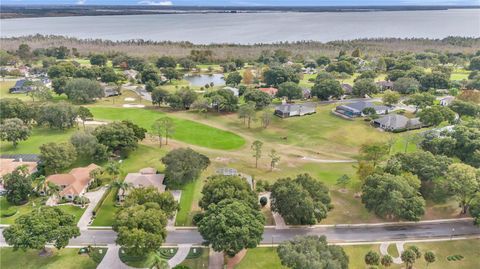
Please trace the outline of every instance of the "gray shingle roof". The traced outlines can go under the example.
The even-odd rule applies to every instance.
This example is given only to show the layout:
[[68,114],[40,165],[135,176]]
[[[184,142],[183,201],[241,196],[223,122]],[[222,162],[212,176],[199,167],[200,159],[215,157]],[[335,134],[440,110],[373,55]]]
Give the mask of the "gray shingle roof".
[[388,107],[380,105],[375,105],[372,103],[371,102],[359,101],[360,102],[351,103],[342,105],[339,107],[346,108],[355,112],[362,112],[365,108],[369,107],[373,107],[376,111],[387,110],[388,110]]

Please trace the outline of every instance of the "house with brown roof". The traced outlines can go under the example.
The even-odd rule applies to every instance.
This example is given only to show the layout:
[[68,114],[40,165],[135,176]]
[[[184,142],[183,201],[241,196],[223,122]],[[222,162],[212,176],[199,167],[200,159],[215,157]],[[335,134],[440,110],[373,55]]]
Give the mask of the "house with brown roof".
[[5,190],[3,184],[2,178],[6,175],[11,173],[19,167],[24,166],[27,168],[28,174],[31,174],[37,171],[37,160],[33,160],[28,159],[24,160],[21,155],[7,155],[5,156],[1,156],[0,159],[0,193],[3,193]]
[[85,167],[81,167],[72,169],[69,173],[65,174],[56,174],[48,176],[46,180],[60,187],[60,191],[59,195],[67,200],[72,201],[75,197],[83,195],[87,190],[90,184],[94,179],[90,177],[91,172],[100,167],[93,163]]
[[278,90],[279,89],[272,87],[268,87],[270,88],[259,88],[259,90],[268,94],[271,96],[275,96],[277,94]]
[[[135,188],[154,187],[160,192],[164,192],[166,187],[163,183],[165,176],[164,174],[157,174],[157,169],[149,167],[141,169],[138,173],[128,173],[124,181],[124,182],[130,185],[130,187]],[[124,191],[119,189],[118,198],[119,201],[123,201],[128,194],[129,193],[128,189]]]

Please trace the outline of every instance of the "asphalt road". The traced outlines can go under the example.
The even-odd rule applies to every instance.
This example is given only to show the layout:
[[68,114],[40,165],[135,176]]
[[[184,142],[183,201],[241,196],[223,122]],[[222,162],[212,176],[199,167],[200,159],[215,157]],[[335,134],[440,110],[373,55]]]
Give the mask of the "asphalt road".
[[[473,225],[472,220],[460,220],[453,222],[404,224],[381,226],[360,226],[350,227],[346,226],[338,227],[306,227],[277,230],[273,228],[266,228],[263,237],[262,244],[276,244],[293,238],[298,235],[325,235],[330,242],[341,243],[369,242],[376,241],[391,241],[416,240],[456,237],[475,236],[480,237],[480,228]],[[70,245],[98,245],[115,244],[116,234],[113,230],[87,230],[82,232],[81,236],[70,240]],[[196,229],[181,230],[169,231],[166,241],[167,244],[201,244],[203,240],[201,236]],[[5,244],[4,238],[0,234],[0,244]]]

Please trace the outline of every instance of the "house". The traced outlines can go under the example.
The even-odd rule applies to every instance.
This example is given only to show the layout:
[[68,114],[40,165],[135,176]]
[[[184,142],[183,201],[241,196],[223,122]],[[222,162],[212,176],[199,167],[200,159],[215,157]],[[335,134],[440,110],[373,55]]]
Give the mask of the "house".
[[372,121],[373,125],[382,129],[386,131],[395,132],[399,132],[409,130],[422,128],[423,124],[420,122],[419,118],[414,118],[410,119],[402,115],[396,114],[390,114],[374,120]]
[[377,82],[376,83],[378,87],[379,87],[381,91],[388,90],[394,89],[393,88],[394,83],[391,81],[379,81]]
[[306,103],[302,104],[283,104],[276,107],[274,114],[279,117],[284,118],[296,116],[302,116],[310,114],[316,113],[316,104],[312,103]]
[[4,155],[0,156],[0,194],[4,193],[5,191],[3,184],[2,179],[6,174],[10,174],[17,168],[24,165],[27,169],[29,175],[37,171],[38,158],[37,155],[29,154],[18,154],[16,155]]
[[112,85],[102,84],[102,85],[104,92],[104,96],[106,97],[119,96],[120,94],[120,93],[117,86]]
[[15,94],[26,93],[27,93],[33,90],[33,89],[29,82],[31,81],[25,79],[21,79],[17,81],[16,81],[15,85],[11,88],[9,89],[9,93]]
[[310,99],[312,97],[311,94],[311,90],[307,88],[302,88],[302,94],[304,99]]
[[233,92],[234,96],[238,97],[239,95],[239,89],[237,88],[227,86],[227,87],[222,88],[225,89],[232,91],[230,92]]
[[375,105],[370,102],[360,101],[358,102],[341,105],[336,107],[335,112],[351,118],[355,117],[359,117],[363,116],[363,110],[368,107],[371,107],[375,109],[376,113],[377,114],[381,115],[382,114],[387,114],[388,110],[388,106],[379,105]]
[[308,67],[306,68],[302,68],[302,73],[304,74],[308,74],[310,75],[315,74],[317,73],[317,69],[316,68]]
[[277,88],[270,87],[268,88],[259,88],[259,90],[268,94],[271,96],[275,96],[277,94],[278,90]]
[[345,94],[350,95],[352,94],[353,90],[353,89],[352,85],[346,83],[342,83],[344,84],[341,84],[342,89],[343,89]]
[[443,106],[449,106],[455,99],[455,97],[451,96],[447,96],[440,99],[440,105]]
[[65,174],[56,174],[48,176],[46,180],[60,187],[60,191],[59,196],[66,199],[66,200],[71,201],[76,197],[81,196],[87,191],[88,187],[93,180],[90,175],[91,172],[100,167],[93,163],[85,167],[81,167],[72,169],[69,173]]
[[225,168],[220,168],[216,170],[216,174],[228,176],[238,176],[239,174],[237,170],[233,168],[223,167]]
[[127,70],[124,70],[123,73],[128,80],[136,79],[137,75],[138,75],[138,71],[131,69]]
[[[164,174],[157,174],[157,169],[149,167],[141,169],[138,173],[131,173],[127,174],[124,182],[132,186],[131,187],[135,188],[152,187],[156,188],[160,192],[165,192],[166,187],[163,183],[165,176]],[[122,191],[124,190],[119,190],[118,197],[117,195],[119,201],[123,201],[129,192],[128,190]]]

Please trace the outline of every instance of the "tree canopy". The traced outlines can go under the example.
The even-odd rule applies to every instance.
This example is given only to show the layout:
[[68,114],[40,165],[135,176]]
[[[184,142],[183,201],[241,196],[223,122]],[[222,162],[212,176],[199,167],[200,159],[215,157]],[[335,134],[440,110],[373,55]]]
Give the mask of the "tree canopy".
[[168,153],[161,159],[162,163],[166,165],[165,171],[166,179],[168,185],[176,186],[180,186],[190,181],[197,179],[202,171],[207,168],[210,163],[210,161],[208,157],[193,150],[189,148],[179,148],[173,150]]
[[203,187],[202,192],[202,197],[199,202],[199,206],[204,210],[208,209],[209,205],[218,203],[223,200],[228,199],[235,199],[243,201],[248,205],[254,208],[258,208],[258,204],[257,197],[256,193],[251,190],[250,186],[245,179],[238,176],[230,176],[216,175],[209,178],[208,179]]
[[8,174],[4,175],[2,179],[6,192],[6,197],[7,201],[16,205],[22,204],[28,201],[30,195],[33,189],[32,184],[32,179],[30,174],[29,176],[28,170],[26,166],[18,166],[15,170]]
[[283,266],[294,269],[314,268],[323,269],[347,269],[349,264],[349,259],[342,247],[334,245],[328,245],[327,241],[325,236],[317,237],[319,236],[298,236],[293,239],[285,242],[279,245],[277,252]]

